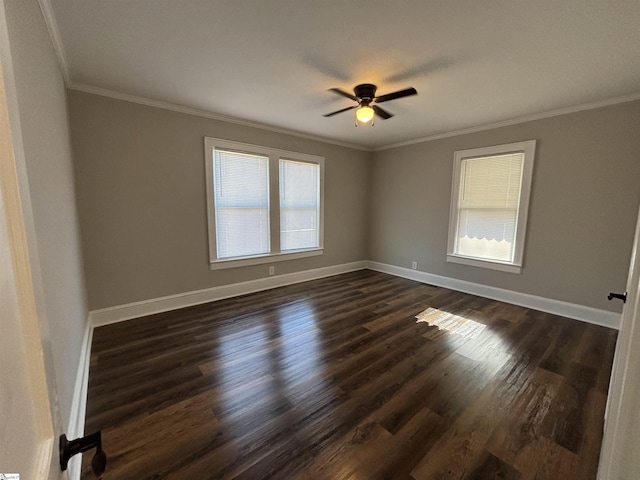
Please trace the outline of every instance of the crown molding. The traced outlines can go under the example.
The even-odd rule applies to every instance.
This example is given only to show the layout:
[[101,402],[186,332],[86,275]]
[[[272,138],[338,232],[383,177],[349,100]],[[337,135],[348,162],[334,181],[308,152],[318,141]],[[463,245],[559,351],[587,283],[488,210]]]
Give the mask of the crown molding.
[[49,0],[38,0],[39,5],[45,20],[54,49],[57,57],[65,84],[65,85],[69,85],[70,79],[67,58],[53,9]]
[[78,91],[143,105],[171,111],[239,125],[273,132],[325,143],[363,151],[372,151],[372,149],[364,146],[336,140],[324,137],[302,133],[297,131],[246,120],[240,118],[219,114],[204,110],[138,96],[122,93],[115,91],[89,85],[72,82],[68,82],[66,87],[70,90]]
[[66,84],[68,89],[97,95],[186,114],[269,131],[298,137],[358,150],[372,152],[380,151],[478,132],[568,114],[624,103],[640,100],[640,92],[632,94],[550,111],[525,116],[464,129],[456,130],[373,148],[351,143],[338,141],[330,138],[306,134],[293,130],[282,128],[198,109],[119,92],[94,86],[67,81]]
[[310,140],[363,151],[373,151],[372,148],[347,142],[343,142],[321,136],[306,134],[293,130],[273,126],[215,113],[208,111],[151,99],[75,82],[71,80],[67,58],[55,15],[50,0],[38,0],[60,66],[65,85],[70,90],[74,90],[153,107],[176,112],[225,122],[293,136]]
[[482,125],[428,136],[378,147],[371,149],[374,151],[379,151],[421,143],[473,133],[503,127],[514,125],[547,118],[589,110],[633,101],[640,100],[640,92],[632,94],[588,103],[549,111]]
[[478,132],[587,110],[640,100],[640,92],[627,95],[529,115],[492,123],[422,137],[411,140],[375,147],[371,147],[340,141],[325,137],[307,134],[296,131],[215,113],[208,111],[132,95],[85,84],[78,83],[71,81],[66,53],[63,44],[56,19],[51,4],[51,0],[38,0],[42,12],[58,59],[66,87],[69,89],[172,111],[278,133],[363,151],[373,152],[380,151]]

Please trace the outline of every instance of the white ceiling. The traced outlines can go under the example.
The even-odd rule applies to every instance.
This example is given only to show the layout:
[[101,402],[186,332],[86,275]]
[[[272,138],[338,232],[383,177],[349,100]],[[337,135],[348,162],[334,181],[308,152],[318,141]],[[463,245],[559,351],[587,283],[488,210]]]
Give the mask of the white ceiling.
[[[58,48],[69,87],[116,96],[131,96],[198,110],[369,149],[510,121],[640,97],[640,0],[40,0]],[[349,91],[358,83],[375,83],[380,95],[413,85],[420,94],[383,104],[395,116],[388,120],[377,120],[374,127],[354,127],[353,111],[327,118],[321,115],[353,104],[350,100],[326,91],[333,86]]]

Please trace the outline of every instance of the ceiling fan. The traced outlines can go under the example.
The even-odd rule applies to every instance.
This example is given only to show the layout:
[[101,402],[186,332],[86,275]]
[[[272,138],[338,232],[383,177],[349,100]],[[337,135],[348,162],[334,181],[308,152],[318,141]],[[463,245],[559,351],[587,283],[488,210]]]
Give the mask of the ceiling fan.
[[372,84],[359,84],[354,89],[354,95],[337,88],[328,89],[337,94],[357,102],[357,104],[324,115],[326,118],[353,109],[357,109],[356,114],[357,121],[363,123],[367,123],[372,120],[375,114],[386,120],[394,115],[378,106],[377,104],[400,98],[417,94],[416,89],[412,87],[376,97],[377,86]]

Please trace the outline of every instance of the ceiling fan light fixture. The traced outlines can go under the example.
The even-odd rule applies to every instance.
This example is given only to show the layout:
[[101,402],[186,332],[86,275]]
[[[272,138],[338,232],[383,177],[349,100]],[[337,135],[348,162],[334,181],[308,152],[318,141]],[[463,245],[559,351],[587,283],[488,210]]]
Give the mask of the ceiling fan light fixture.
[[374,116],[374,112],[373,108],[365,104],[356,110],[356,117],[357,121],[364,124],[368,123],[372,120]]
[[384,121],[394,116],[377,104],[417,94],[417,90],[412,87],[376,97],[377,86],[373,84],[361,84],[354,87],[354,95],[338,88],[330,88],[329,91],[356,102],[350,106],[324,115],[324,117],[330,117],[347,111],[356,110],[356,116],[355,125],[362,124],[374,124],[373,120],[376,115]]

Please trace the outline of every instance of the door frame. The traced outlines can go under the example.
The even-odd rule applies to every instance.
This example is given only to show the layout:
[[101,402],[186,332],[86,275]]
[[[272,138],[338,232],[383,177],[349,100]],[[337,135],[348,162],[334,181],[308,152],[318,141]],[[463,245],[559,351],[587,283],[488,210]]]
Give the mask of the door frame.
[[[43,340],[47,335],[46,319],[39,317],[44,302],[38,261],[21,129],[16,87],[5,12],[4,0],[0,0],[0,196],[0,221],[3,225],[1,229],[3,282],[6,287],[3,292],[3,326],[15,333],[16,342],[8,347],[16,361],[6,383],[11,390],[11,384],[20,391],[29,393],[29,398],[20,398],[18,404],[10,402],[2,403],[4,407],[11,409],[12,418],[5,424],[11,433],[10,445],[20,445],[20,464],[15,465],[22,478],[33,478],[38,480],[64,478],[62,474],[56,472],[58,457],[55,435],[61,424],[55,391],[55,378],[51,354],[45,349]],[[21,428],[10,428],[18,424]]]
[[[637,449],[640,442],[640,434],[631,422],[640,403],[640,396],[638,392],[640,384],[640,314],[640,213],[639,211],[627,283],[627,296],[623,311],[621,325],[615,352],[606,410],[604,432],[597,480],[622,480],[628,468],[632,469],[636,475],[640,475],[640,460],[637,455]],[[637,476],[628,478],[640,478]]]

